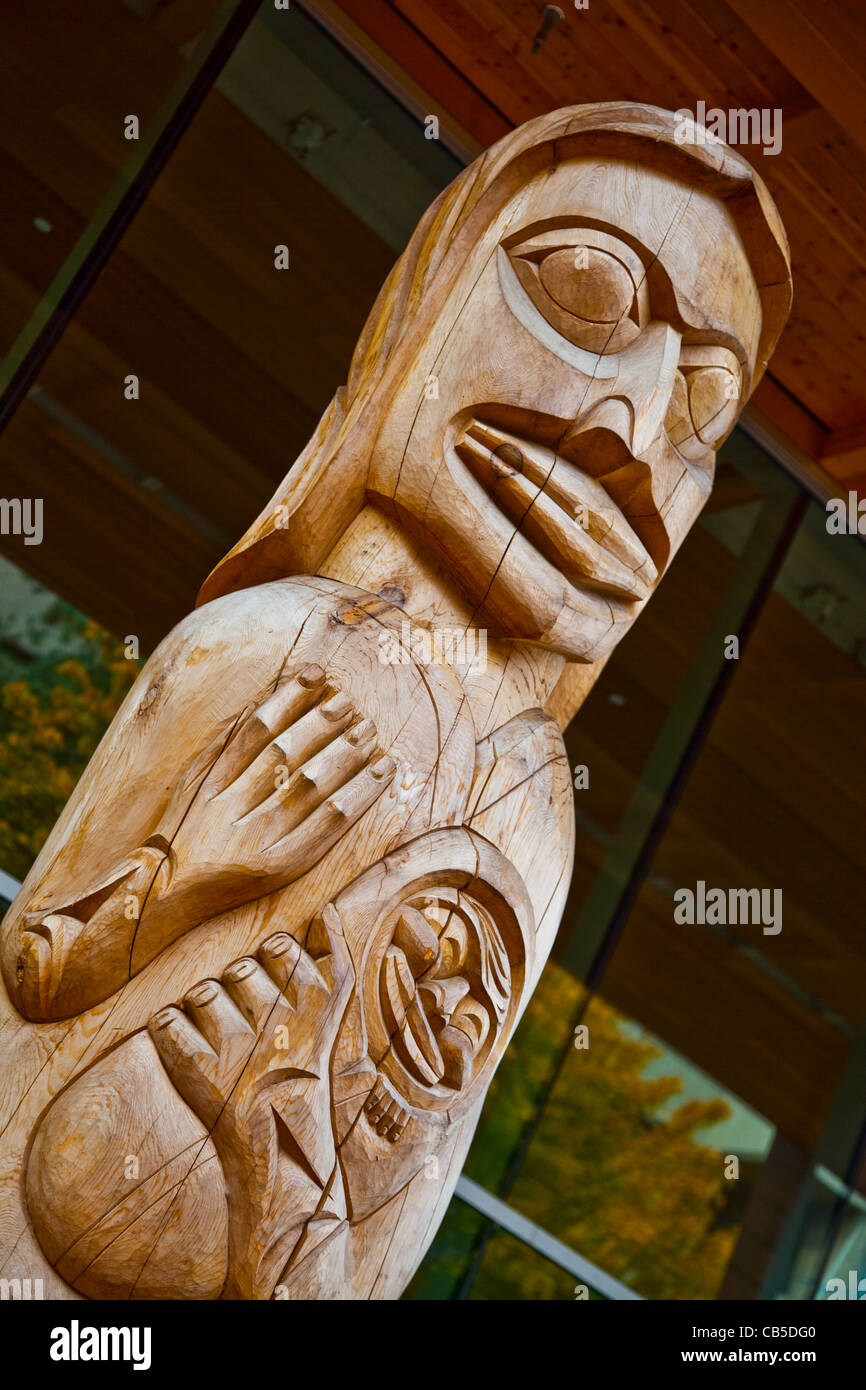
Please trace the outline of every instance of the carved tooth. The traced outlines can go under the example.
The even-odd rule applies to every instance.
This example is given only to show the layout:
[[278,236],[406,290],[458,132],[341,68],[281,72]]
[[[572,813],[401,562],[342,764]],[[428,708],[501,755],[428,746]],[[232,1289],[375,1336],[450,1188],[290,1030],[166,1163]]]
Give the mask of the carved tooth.
[[530,542],[573,582],[587,581],[627,598],[643,598],[648,592],[647,586],[635,572],[596,541],[533,481],[525,473],[495,473],[491,452],[475,440],[470,450],[462,443],[459,451],[494,481],[494,494]]
[[415,908],[408,906],[402,909],[394,935],[394,942],[404,954],[412,973],[416,978],[426,970],[435,966],[439,956],[439,942],[438,935],[426,918]]
[[632,597],[634,588],[628,576],[638,572],[650,585],[659,577],[650,556],[619,508],[600,483],[576,466],[558,457],[546,446],[518,439],[504,431],[472,421],[457,443],[458,453],[472,466],[483,482],[485,474],[495,479],[495,494],[516,521],[521,519],[530,507],[538,508],[541,494],[560,508],[596,542],[615,564],[621,562],[618,581],[614,576],[611,583]]
[[382,970],[380,995],[385,1023],[389,1033],[393,1034],[404,1024],[407,1008],[415,994],[415,981],[403,951],[392,945],[386,952]]
[[469,993],[469,983],[464,977],[457,976],[444,979],[425,981],[419,984],[419,994],[423,1000],[427,997],[429,1001],[428,1008],[447,1022],[460,1001]]

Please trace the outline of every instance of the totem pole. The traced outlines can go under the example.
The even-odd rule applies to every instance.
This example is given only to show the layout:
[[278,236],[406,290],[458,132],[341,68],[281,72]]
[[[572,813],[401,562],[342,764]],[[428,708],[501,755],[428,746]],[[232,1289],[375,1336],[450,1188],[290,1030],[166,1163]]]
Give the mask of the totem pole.
[[615,103],[558,110],[512,132],[464,171],[430,208],[381,291],[356,349],[349,376],[271,503],[204,584],[200,604],[153,653],[82,777],[2,927],[0,1210],[0,1276],[43,1279],[46,1297],[65,1299],[395,1299],[417,1266],[451,1197],[492,1074],[550,953],[570,881],[574,831],[571,777],[561,735],[609,654],[640,613],[709,495],[716,453],[765,367],[791,303],[787,240],[766,188],[743,158],[717,141],[683,140],[676,116],[653,107]]

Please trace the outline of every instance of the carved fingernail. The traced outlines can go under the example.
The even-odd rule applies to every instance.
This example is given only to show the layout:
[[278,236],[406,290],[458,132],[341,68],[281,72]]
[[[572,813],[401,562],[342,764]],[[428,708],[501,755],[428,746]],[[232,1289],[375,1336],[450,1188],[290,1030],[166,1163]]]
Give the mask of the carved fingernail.
[[223,979],[233,983],[244,979],[256,970],[257,964],[251,957],[244,957],[232,963],[223,973]]
[[506,477],[522,472],[524,460],[521,450],[509,442],[499,445],[493,452],[491,463],[492,470],[497,476]]
[[161,1010],[152,1017],[150,1021],[150,1027],[161,1030],[172,1024],[176,1016],[176,1012],[172,1007],[168,1007]]
[[206,980],[193,987],[185,997],[185,1002],[200,1007],[212,1002],[218,996],[219,988],[217,982],[212,980]]
[[352,746],[357,746],[362,743],[368,741],[376,735],[376,727],[372,720],[365,719],[348,730],[343,736]]
[[300,672],[297,678],[299,684],[308,689],[313,688],[323,682],[325,678],[325,673],[323,668],[319,665],[315,663],[311,663]]
[[297,945],[292,937],[287,933],[277,933],[262,944],[262,951],[273,957],[281,957],[290,951],[293,947]]
[[369,768],[371,776],[377,780],[382,780],[392,776],[396,768],[396,763],[389,755],[385,755]]
[[354,708],[351,701],[345,695],[340,693],[333,696],[319,707],[323,717],[331,721],[335,721],[354,712]]

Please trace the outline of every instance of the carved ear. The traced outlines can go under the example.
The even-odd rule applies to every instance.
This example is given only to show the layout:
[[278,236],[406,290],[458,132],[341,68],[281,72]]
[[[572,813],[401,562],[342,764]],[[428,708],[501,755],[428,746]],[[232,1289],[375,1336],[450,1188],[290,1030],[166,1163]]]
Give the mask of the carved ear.
[[514,866],[485,838],[463,827],[433,831],[400,848],[350,884],[334,901],[355,961],[357,984],[335,1052],[332,1071],[336,1134],[352,1219],[359,1220],[398,1192],[445,1142],[450,1127],[480,1102],[519,1015],[532,968],[535,923],[526,887]]

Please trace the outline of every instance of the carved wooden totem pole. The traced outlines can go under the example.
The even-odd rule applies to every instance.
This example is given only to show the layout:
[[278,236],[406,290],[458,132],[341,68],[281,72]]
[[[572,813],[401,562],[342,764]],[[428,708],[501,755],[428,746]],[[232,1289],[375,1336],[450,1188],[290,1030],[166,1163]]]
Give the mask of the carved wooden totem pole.
[[742,157],[716,142],[682,144],[674,115],[637,104],[608,104],[555,111],[514,131],[466,170],[429,210],[378,297],[341,390],[271,504],[205,583],[200,605],[153,654],[84,774],[2,927],[3,998],[0,1169],[0,1276],[43,1279],[47,1298],[396,1298],[405,1287],[449,1202],[489,1081],[551,949],[571,876],[574,820],[570,774],[561,735],[608,655],[639,614],[712,487],[714,456],[764,368],[789,310],[790,280],[785,234],[765,187]]

